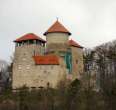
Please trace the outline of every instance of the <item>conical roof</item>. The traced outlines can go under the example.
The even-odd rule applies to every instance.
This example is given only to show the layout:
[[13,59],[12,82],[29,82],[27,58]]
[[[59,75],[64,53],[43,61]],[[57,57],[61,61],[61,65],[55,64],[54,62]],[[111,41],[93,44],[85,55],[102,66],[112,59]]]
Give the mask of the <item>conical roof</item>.
[[23,36],[15,40],[14,42],[20,42],[28,40],[39,40],[43,42],[47,42],[45,40],[36,35],[32,33],[27,33],[29,34],[26,34]]
[[44,34],[45,35],[49,34],[47,33],[52,33],[56,32],[61,33],[66,33],[70,35],[71,35],[71,33],[57,20]]

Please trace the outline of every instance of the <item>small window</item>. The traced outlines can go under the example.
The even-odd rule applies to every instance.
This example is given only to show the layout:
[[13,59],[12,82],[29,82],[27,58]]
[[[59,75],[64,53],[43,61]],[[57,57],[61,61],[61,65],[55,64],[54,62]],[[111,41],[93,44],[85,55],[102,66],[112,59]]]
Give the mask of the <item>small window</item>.
[[31,89],[36,89],[36,87],[31,87]]
[[47,87],[50,87],[50,83],[48,81],[47,83]]
[[15,46],[18,47],[18,43],[17,42]]
[[45,73],[47,73],[46,69],[44,72]]
[[29,44],[34,44],[34,40],[29,40]]
[[43,86],[39,86],[38,88],[43,89],[44,87]]
[[49,74],[50,74],[50,72],[46,73]]
[[76,64],[78,64],[78,60],[76,60]]

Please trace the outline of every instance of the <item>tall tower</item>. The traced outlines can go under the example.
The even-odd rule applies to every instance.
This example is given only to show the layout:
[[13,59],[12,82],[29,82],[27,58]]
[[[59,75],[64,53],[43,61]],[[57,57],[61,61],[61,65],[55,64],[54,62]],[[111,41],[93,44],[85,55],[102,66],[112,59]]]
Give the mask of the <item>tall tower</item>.
[[47,42],[46,45],[47,50],[47,54],[55,54],[61,57],[64,61],[68,70],[69,70],[69,73],[71,73],[72,69],[72,61],[71,50],[68,43],[69,39],[69,35],[70,37],[71,33],[57,20],[44,34],[46,37]]
[[60,56],[64,61],[66,65],[67,70],[68,68],[68,73],[73,76],[73,79],[78,78],[80,78],[80,74],[83,72],[83,47],[78,44],[78,43],[73,40],[69,40],[69,36],[72,34],[57,20],[44,34],[46,36],[47,44],[47,54],[56,54]]
[[57,52],[61,50],[66,50],[66,46],[69,39],[69,37],[71,34],[58,20],[43,34],[46,36],[47,44],[46,42],[48,52]]
[[[33,56],[39,55],[43,55],[44,54],[45,46],[45,40],[44,40],[36,35],[32,33],[28,33],[30,34],[27,34],[19,38],[14,41],[15,43],[15,51],[14,58],[13,67],[12,86],[14,88],[20,87],[24,85],[25,83],[26,85],[26,79],[29,77],[25,74],[27,73],[30,73],[31,74],[30,68],[33,67],[34,63],[35,64],[33,60]],[[30,74],[29,78],[31,76]],[[23,81],[22,82],[22,83],[19,82]]]
[[81,79],[81,77],[83,73],[84,64],[83,63],[83,47],[73,40],[69,40],[69,43],[72,55],[72,69],[73,79],[77,78],[80,79]]

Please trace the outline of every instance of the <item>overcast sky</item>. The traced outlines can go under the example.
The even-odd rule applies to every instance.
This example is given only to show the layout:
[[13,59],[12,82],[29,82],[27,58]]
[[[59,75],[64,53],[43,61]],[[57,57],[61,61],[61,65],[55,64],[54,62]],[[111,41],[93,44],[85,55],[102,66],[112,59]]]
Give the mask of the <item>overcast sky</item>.
[[9,61],[10,57],[14,51],[14,45],[12,41],[21,36],[27,33],[33,32],[34,33],[42,37],[43,37],[43,33],[56,21],[56,17],[58,17],[60,22],[69,30],[72,34],[71,38],[75,40],[83,46],[86,47],[93,47],[102,43],[110,41],[116,39],[116,0],[0,0],[0,59],[4,59],[8,61]]

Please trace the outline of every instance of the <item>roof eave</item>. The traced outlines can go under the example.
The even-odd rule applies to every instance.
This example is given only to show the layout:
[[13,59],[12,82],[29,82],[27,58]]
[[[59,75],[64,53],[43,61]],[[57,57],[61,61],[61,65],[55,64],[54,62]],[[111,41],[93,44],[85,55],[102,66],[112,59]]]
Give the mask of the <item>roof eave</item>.
[[65,32],[56,31],[52,32],[46,32],[42,35],[46,35],[45,36],[50,33],[68,33],[66,34],[71,35],[71,33],[69,32]]
[[40,64],[36,63],[36,65],[60,65],[58,64]]
[[[19,41],[15,40],[12,42],[16,43],[24,41],[28,41],[27,40],[23,40]],[[38,40],[40,41],[44,43],[46,43],[46,41],[45,40]],[[27,39],[30,40],[37,40],[39,39]]]
[[80,46],[76,46],[72,45],[70,46],[75,47],[83,49],[85,47]]

